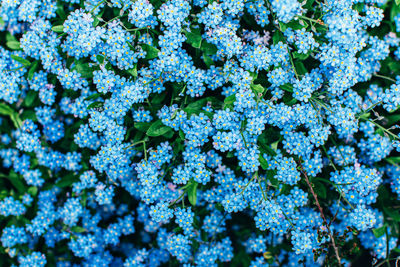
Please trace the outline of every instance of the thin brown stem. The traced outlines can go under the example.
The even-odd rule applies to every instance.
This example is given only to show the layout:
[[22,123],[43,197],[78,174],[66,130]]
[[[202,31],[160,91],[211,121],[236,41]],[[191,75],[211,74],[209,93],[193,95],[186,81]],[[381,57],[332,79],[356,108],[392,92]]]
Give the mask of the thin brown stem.
[[339,251],[337,246],[336,245],[335,240],[329,225],[323,212],[323,210],[320,204],[317,196],[313,189],[313,188],[306,173],[305,172],[301,164],[302,163],[299,163],[300,169],[304,176],[307,184],[319,210],[321,217],[328,231],[329,237],[330,235],[331,242],[335,252],[335,255],[338,261],[340,267],[341,265],[341,259],[339,255]]

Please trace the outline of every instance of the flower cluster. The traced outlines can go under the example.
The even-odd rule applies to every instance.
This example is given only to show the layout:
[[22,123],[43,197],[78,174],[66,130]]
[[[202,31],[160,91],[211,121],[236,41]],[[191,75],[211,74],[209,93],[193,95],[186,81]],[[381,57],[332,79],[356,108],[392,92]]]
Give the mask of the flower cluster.
[[226,264],[236,266],[339,266],[357,261],[361,253],[389,263],[398,252],[400,189],[400,137],[399,132],[400,76],[394,76],[400,71],[400,9],[396,1],[378,0],[264,0],[136,0],[1,0],[0,5],[0,165],[0,219],[2,264],[14,266],[217,266]]

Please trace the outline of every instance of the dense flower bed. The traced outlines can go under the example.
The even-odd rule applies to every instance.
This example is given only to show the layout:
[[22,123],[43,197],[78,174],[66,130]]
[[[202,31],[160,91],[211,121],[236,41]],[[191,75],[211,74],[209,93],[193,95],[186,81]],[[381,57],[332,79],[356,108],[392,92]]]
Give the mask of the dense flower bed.
[[400,174],[399,140],[400,70],[400,1],[372,0],[192,0],[0,0],[0,99],[1,128],[0,161],[3,167],[0,174],[0,262],[6,266],[214,266],[226,264],[234,266],[334,266],[349,264],[394,264],[398,255]]

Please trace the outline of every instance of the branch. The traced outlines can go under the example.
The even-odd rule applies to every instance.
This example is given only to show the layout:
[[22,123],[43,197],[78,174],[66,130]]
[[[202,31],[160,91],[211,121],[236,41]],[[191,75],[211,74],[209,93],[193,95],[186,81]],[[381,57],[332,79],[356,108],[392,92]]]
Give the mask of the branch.
[[315,192],[314,191],[312,186],[307,175],[304,170],[302,165],[299,162],[299,167],[305,178],[305,180],[307,184],[310,189],[311,193],[313,196],[320,213],[322,219],[328,231],[329,237],[330,235],[332,245],[334,249],[336,258],[337,258],[339,265],[340,267],[341,265],[341,260],[339,255],[339,251],[336,245],[335,240],[330,229],[330,226],[327,221],[323,212],[323,210],[318,200],[318,198]]

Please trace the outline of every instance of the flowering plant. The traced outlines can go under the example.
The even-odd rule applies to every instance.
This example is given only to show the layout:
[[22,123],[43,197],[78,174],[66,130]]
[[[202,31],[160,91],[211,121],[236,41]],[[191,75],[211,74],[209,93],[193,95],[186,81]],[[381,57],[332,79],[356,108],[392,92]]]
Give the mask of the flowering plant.
[[217,266],[227,264],[238,266],[338,266],[371,262],[378,265],[394,263],[400,251],[397,247],[399,232],[400,156],[399,120],[400,92],[400,1],[378,0],[176,0],[0,0],[0,100],[1,128],[0,161],[3,167],[0,174],[0,261],[8,266]]

